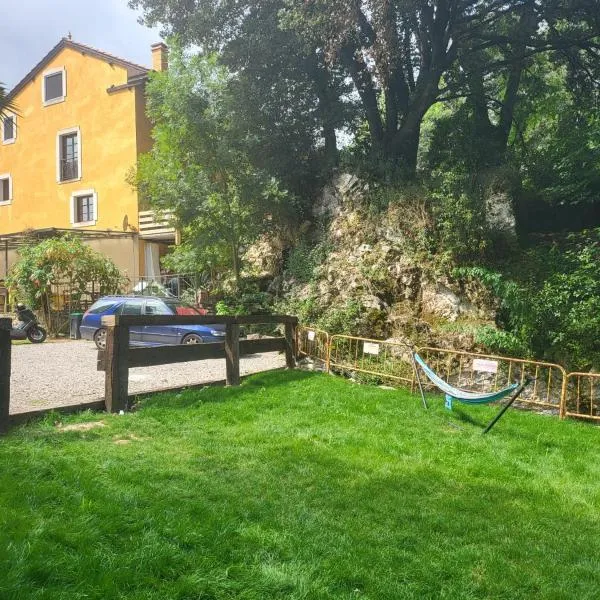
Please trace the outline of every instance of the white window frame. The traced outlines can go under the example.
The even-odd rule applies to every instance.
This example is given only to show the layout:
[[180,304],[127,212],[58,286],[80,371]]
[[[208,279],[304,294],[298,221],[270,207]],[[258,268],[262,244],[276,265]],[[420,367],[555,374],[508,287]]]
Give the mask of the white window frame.
[[[98,209],[97,192],[93,189],[86,190],[80,190],[72,193],[70,201],[70,222],[73,227],[83,227],[96,225],[98,218]],[[94,211],[94,221],[78,222],[75,221],[76,215],[76,206],[75,206],[77,198],[84,196],[92,196]]]
[[0,181],[3,180],[8,179],[9,183],[9,199],[7,200],[0,201],[0,206],[8,205],[12,204],[13,198],[13,187],[12,176],[8,173],[4,173],[6,174],[0,174]]
[[11,112],[7,111],[4,115],[3,119],[10,118],[13,120],[13,138],[4,139],[4,120],[1,121],[2,133],[2,144],[4,145],[11,144],[15,143],[17,136],[17,115]]
[[[42,75],[41,82],[41,90],[42,102],[43,106],[49,106],[65,101],[67,93],[66,74],[66,70],[64,66],[59,68],[53,69],[45,71]],[[48,100],[46,100],[45,95],[45,83],[46,77],[57,74],[58,73],[62,73],[62,96]]]
[[[80,128],[79,126],[71,128],[57,131],[56,146],[56,181],[60,184],[64,184],[79,181],[82,179],[82,138]],[[61,180],[61,136],[77,133],[78,155],[78,177],[76,178],[65,180]]]

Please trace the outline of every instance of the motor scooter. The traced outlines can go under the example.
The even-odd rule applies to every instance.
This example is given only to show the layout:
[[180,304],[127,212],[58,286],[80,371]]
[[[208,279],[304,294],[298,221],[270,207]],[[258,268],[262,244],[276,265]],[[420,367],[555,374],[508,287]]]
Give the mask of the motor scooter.
[[19,302],[16,307],[18,325],[11,328],[10,338],[16,340],[23,340],[27,339],[32,343],[42,343],[47,338],[47,333],[45,329],[39,325],[37,318],[34,313],[23,304]]

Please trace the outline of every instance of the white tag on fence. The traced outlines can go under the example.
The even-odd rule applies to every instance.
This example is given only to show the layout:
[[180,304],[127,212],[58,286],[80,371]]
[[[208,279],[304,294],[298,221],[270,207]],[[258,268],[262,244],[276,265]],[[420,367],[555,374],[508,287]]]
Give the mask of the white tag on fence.
[[365,354],[378,355],[380,350],[380,346],[378,343],[368,342],[364,342],[363,347],[363,351]]
[[498,362],[493,360],[479,359],[474,359],[472,367],[473,371],[485,372],[492,373],[497,373],[498,369]]
[[309,330],[307,334],[307,337],[309,341],[314,341],[315,339],[315,331]]

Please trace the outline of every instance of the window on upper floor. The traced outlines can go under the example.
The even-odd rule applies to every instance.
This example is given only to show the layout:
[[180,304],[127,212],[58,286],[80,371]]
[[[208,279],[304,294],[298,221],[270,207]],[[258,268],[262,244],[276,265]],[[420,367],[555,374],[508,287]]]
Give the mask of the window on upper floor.
[[97,218],[97,194],[93,189],[73,193],[71,197],[71,223],[75,226],[84,226],[95,225]]
[[57,182],[65,182],[79,180],[81,177],[81,136],[79,128],[74,128],[69,130],[59,131],[57,138]]
[[10,144],[15,142],[17,134],[16,121],[16,115],[10,113],[6,113],[3,117],[1,122],[2,128],[2,144]]
[[2,174],[0,177],[0,204],[10,204],[12,201],[12,192],[13,194],[12,185],[12,177],[8,174]]
[[60,68],[44,72],[42,79],[42,98],[44,106],[55,104],[64,101],[66,94],[66,72],[64,68]]

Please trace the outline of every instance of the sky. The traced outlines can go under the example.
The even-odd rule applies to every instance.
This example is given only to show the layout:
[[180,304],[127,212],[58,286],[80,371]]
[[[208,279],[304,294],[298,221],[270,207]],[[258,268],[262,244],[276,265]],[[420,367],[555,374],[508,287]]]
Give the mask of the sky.
[[127,7],[127,0],[0,0],[2,31],[0,37],[0,81],[10,90],[64,37],[70,32],[74,41],[88,45],[145,66],[151,67],[150,45],[161,40],[159,31],[142,26],[137,21],[139,14]]

